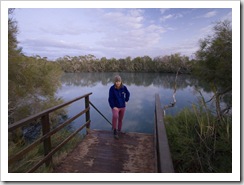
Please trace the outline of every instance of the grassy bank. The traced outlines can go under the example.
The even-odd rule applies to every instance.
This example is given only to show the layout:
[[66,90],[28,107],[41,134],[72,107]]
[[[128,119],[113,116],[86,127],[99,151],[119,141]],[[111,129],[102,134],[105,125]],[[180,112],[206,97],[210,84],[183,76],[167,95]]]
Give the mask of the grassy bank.
[[192,108],[188,108],[183,110],[174,117],[170,116],[165,116],[165,120],[168,138],[175,172],[188,173],[232,173],[232,121],[231,116],[225,116],[222,120],[218,120],[216,116],[212,113],[205,106],[200,106],[192,105]]

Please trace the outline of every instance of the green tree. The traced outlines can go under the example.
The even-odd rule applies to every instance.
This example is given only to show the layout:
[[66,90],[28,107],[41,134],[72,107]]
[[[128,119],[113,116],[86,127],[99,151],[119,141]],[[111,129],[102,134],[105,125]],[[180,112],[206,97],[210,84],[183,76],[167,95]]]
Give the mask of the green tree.
[[[8,38],[9,47],[8,54],[8,124],[11,124],[19,120],[53,106],[61,103],[63,101],[55,96],[55,93],[60,84],[60,79],[62,72],[60,67],[61,66],[54,62],[48,61],[46,57],[41,58],[40,56],[36,56],[30,57],[23,55],[18,47],[17,35],[18,31],[17,24],[11,16],[13,12],[13,9],[9,10],[8,29],[9,27]],[[20,142],[22,135],[22,130],[20,129],[15,132],[10,134],[9,141]]]
[[13,19],[13,15],[14,9],[12,9],[12,8],[8,10],[9,17],[8,20],[8,56],[10,60],[14,58],[15,56],[20,54],[21,52],[21,48],[18,48],[17,34],[18,32],[17,22]]
[[[232,91],[232,31],[231,22],[227,20],[221,22],[217,22],[213,29],[214,32],[212,36],[209,36],[202,40],[200,40],[200,49],[196,53],[196,59],[194,66],[194,72],[199,78],[204,80],[211,84],[213,92],[215,93],[216,109],[219,118],[220,120],[225,109],[230,109],[232,103],[231,99],[232,95],[231,89]],[[227,104],[227,107],[221,110],[220,105],[220,100],[223,98]]]
[[200,49],[196,52],[197,62],[196,69],[197,75],[203,78],[209,82],[214,82],[219,84],[223,88],[230,88],[232,83],[232,32],[231,25],[230,21],[225,20],[227,21],[219,22],[213,28],[214,32],[213,36],[209,36],[206,38],[200,41]]

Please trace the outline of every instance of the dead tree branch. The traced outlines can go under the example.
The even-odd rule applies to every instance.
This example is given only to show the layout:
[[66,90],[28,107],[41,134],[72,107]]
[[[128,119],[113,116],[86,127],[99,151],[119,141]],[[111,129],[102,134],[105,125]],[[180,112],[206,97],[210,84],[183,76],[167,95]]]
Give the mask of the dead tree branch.
[[164,116],[165,114],[165,110],[169,108],[174,107],[176,103],[176,98],[175,98],[177,87],[177,80],[179,72],[181,68],[179,68],[176,74],[174,87],[174,91],[172,96],[173,98],[173,102],[169,103],[169,104],[164,106],[163,108]]

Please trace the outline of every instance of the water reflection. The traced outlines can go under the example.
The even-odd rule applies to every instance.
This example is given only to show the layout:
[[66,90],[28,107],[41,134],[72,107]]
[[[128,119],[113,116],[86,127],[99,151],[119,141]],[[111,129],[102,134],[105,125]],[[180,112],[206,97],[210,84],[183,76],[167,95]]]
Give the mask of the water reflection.
[[[99,83],[105,86],[112,83],[113,81],[113,77],[117,74],[119,74],[122,78],[124,83],[128,85],[132,85],[148,87],[152,85],[157,86],[161,86],[165,88],[173,88],[175,83],[175,74],[150,73],[66,73],[62,76],[61,80],[63,84],[67,86],[86,86],[93,87],[97,85]],[[181,89],[183,89],[187,87],[188,86],[200,86],[198,85],[204,86],[205,90],[207,90],[207,88],[206,84],[199,84],[198,80],[189,75],[181,74],[179,74],[177,81],[177,87]]]
[[[62,87],[58,90],[57,95],[61,97],[66,101],[87,93],[92,92],[90,99],[101,112],[110,120],[112,116],[111,110],[108,103],[108,92],[110,87],[113,83],[113,77],[117,74],[121,76],[124,83],[131,93],[131,97],[127,107],[123,125],[124,131],[131,132],[136,132],[153,133],[154,123],[154,113],[155,101],[154,97],[157,92],[160,96],[162,106],[172,102],[172,95],[174,90],[175,80],[175,74],[148,73],[67,73],[62,76]],[[206,86],[202,86],[196,79],[189,75],[179,75],[177,79],[177,89],[176,96],[177,102],[175,107],[167,110],[165,114],[174,114],[176,113],[185,107],[191,106],[191,104],[197,101],[197,95],[195,88],[197,85],[202,91],[203,96],[208,100],[213,95]],[[94,129],[103,129],[107,130],[112,128],[92,107],[91,112],[91,120],[92,122],[91,127]],[[69,108],[69,116],[72,116],[78,113],[84,106],[84,102],[78,102]],[[80,118],[72,124],[73,126],[78,128],[79,123],[84,123],[85,118]]]

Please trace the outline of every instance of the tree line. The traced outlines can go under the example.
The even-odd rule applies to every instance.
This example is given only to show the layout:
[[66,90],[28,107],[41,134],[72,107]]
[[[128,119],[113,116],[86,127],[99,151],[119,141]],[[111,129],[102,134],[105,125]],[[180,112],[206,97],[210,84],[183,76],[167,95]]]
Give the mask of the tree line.
[[125,58],[117,59],[114,58],[108,59],[105,56],[100,59],[96,58],[95,56],[90,54],[83,56],[75,56],[73,57],[69,56],[59,57],[56,61],[61,67],[64,72],[122,72],[156,72],[175,73],[180,67],[182,73],[191,73],[191,62],[188,56],[181,56],[180,53],[175,53],[175,54],[156,57],[153,60],[151,57],[147,56],[133,58],[133,59],[129,56]]

